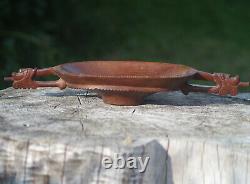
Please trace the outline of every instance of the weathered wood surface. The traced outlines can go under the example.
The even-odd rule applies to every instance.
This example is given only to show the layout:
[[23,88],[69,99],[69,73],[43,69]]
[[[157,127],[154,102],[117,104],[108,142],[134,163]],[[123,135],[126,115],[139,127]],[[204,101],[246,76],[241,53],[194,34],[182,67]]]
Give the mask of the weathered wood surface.
[[[177,92],[156,94],[148,98],[145,105],[133,107],[125,107],[106,105],[93,94],[80,91],[67,89],[63,91],[51,88],[34,90],[15,90],[9,88],[0,92],[0,183],[40,183],[44,184],[69,183],[134,183],[207,184],[211,183],[232,184],[250,184],[250,94],[239,94],[240,98],[221,97],[203,94],[192,94],[185,96]],[[145,173],[140,173],[135,169],[104,169],[101,163],[104,156],[112,157],[113,153],[146,157],[151,157]]]

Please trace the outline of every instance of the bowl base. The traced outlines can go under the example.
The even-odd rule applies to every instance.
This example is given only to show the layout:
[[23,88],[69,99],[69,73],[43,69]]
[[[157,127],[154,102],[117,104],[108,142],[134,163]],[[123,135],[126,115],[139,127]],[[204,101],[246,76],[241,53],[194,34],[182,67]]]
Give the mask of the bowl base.
[[105,93],[105,92],[101,94],[100,95],[104,102],[104,103],[113,105],[126,106],[135,106],[139,105],[143,103],[145,97],[151,94],[140,93],[136,93],[120,92],[109,92]]

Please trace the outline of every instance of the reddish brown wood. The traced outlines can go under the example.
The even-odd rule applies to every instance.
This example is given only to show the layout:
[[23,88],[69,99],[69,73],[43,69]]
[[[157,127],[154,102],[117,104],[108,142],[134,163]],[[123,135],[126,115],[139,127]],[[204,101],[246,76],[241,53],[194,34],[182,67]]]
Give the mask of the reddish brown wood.
[[[105,103],[117,105],[137,105],[142,103],[145,97],[151,94],[162,91],[172,91],[181,90],[184,94],[188,94],[190,92],[200,92],[211,93],[221,95],[236,95],[239,87],[244,87],[249,86],[249,82],[240,82],[239,76],[231,76],[227,74],[216,73],[212,74],[205,72],[199,71],[188,66],[166,63],[127,61],[90,61],[86,62],[82,62],[68,63],[45,69],[33,69],[29,68],[25,69],[21,69],[18,73],[12,73],[12,76],[4,79],[13,81],[13,88],[32,88],[34,89],[40,87],[56,87],[63,89],[67,87],[74,88],[81,88],[96,91],[101,96]],[[190,79],[212,81],[217,85],[211,87],[195,86],[188,84]],[[55,81],[34,81],[35,77],[47,76],[49,75],[55,75],[59,77],[59,80]]]
[[61,89],[67,88],[66,87],[66,83],[63,81],[65,80],[60,79],[56,81],[49,81],[45,82],[41,81],[36,81],[32,80],[36,77],[39,77],[51,75],[55,75],[54,70],[53,68],[39,69],[39,71],[36,67],[35,69],[29,68],[25,68],[27,69],[20,69],[18,73],[13,72],[11,77],[7,77],[3,79],[8,80],[14,81],[13,82],[13,87],[17,89],[18,88],[30,88],[35,89],[39,87],[57,87]]
[[207,93],[216,94],[223,96],[224,96],[229,94],[233,96],[237,95],[239,86],[240,87],[247,87],[249,86],[249,82],[240,82],[240,79],[238,75],[236,76],[231,76],[230,74],[218,73],[210,74],[210,73],[198,71],[196,75],[195,74],[194,79],[199,80],[204,80],[213,82],[217,85],[216,86],[210,87],[203,87],[190,85],[186,83],[187,84],[183,86],[182,91],[184,94],[188,94],[190,92],[203,92]]

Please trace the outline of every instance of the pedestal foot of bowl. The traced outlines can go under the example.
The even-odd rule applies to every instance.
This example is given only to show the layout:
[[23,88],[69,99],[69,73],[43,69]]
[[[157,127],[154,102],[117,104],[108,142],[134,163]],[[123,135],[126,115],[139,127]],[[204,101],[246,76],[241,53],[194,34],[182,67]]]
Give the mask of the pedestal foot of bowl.
[[146,93],[140,94],[142,93],[138,93],[132,92],[134,93],[122,92],[110,92],[104,93],[106,92],[102,93],[101,92],[101,96],[104,102],[104,103],[113,105],[128,106],[134,106],[139,105],[143,103],[145,97],[151,94],[144,94]]

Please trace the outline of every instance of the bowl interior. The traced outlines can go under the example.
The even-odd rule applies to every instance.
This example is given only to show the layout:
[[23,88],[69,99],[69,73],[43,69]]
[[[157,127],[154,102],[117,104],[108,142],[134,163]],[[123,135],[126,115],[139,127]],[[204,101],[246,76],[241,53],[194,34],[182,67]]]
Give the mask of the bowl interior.
[[180,77],[194,74],[195,70],[189,67],[182,65],[172,64],[168,63],[150,62],[127,61],[85,61],[87,62],[82,62],[68,63],[61,65],[60,64],[58,69],[62,72],[71,75],[76,75],[99,76],[112,76],[116,77],[127,76],[152,77]]

